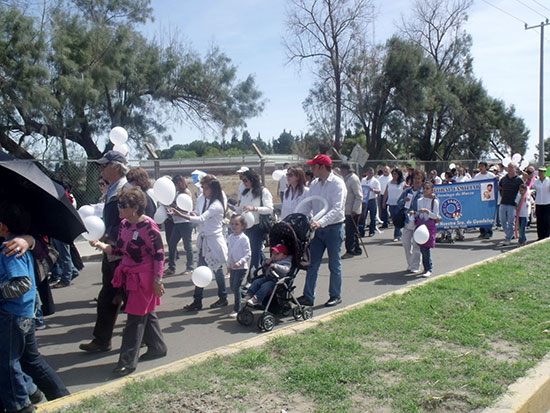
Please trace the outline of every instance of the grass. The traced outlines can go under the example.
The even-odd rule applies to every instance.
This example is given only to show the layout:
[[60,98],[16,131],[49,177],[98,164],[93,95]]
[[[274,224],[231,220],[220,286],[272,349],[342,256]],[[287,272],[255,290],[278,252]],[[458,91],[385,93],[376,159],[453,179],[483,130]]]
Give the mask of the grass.
[[550,324],[550,277],[547,270],[550,263],[550,243],[543,243],[499,260],[472,268],[453,277],[443,278],[414,289],[400,296],[395,295],[352,311],[303,333],[274,339],[262,348],[247,350],[227,358],[215,358],[178,373],[130,383],[118,393],[90,399],[62,411],[78,412],[275,411],[359,412],[372,411],[422,412],[427,411],[450,412],[478,411],[492,404],[516,380],[550,351],[550,340],[547,329]]

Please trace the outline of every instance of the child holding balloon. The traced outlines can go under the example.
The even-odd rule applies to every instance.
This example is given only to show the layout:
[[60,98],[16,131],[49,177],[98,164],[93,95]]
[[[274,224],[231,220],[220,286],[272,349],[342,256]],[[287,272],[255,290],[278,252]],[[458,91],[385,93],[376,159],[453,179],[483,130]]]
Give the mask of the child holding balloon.
[[241,288],[242,282],[248,270],[248,266],[251,256],[251,252],[249,239],[244,232],[247,227],[247,224],[244,215],[236,214],[231,217],[230,224],[232,233],[228,238],[228,250],[227,267],[230,274],[230,285],[235,297],[234,309],[229,316],[235,318],[240,310],[241,302]]
[[[416,228],[414,236],[415,243],[419,244],[422,257],[422,263],[424,268],[424,272],[421,276],[426,278],[431,276],[433,268],[430,249],[435,247],[436,230],[436,224],[442,219],[439,215],[439,202],[434,194],[432,182],[425,182],[422,186],[422,196],[417,203],[417,211],[410,211],[409,214],[414,215]],[[421,238],[426,238],[425,235],[429,235],[423,244]],[[419,228],[424,225],[426,228]]]

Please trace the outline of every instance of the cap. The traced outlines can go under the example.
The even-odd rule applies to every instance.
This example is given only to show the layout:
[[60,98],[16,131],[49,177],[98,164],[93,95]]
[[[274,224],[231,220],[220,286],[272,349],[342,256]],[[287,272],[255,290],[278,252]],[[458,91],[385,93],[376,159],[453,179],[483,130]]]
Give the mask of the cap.
[[547,171],[547,168],[543,166],[541,167],[540,168],[539,166],[538,171]]
[[107,164],[111,162],[119,162],[124,164],[128,163],[126,158],[122,153],[115,151],[111,150],[104,154],[103,157],[95,161],[98,164],[103,165]]
[[239,168],[236,172],[237,174],[241,174],[249,170],[249,168],[245,166],[243,166]]
[[311,165],[319,164],[320,165],[328,166],[332,166],[332,162],[331,158],[326,155],[322,154],[320,154],[316,156],[311,160],[306,162],[306,164]]
[[288,255],[289,252],[287,247],[283,244],[278,244],[271,248],[272,252],[273,251],[287,255]]

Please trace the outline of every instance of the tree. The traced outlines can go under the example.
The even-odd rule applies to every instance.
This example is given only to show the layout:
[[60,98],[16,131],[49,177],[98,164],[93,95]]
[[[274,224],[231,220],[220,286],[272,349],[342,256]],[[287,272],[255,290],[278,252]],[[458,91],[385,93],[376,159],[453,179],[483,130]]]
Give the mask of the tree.
[[284,41],[287,51],[289,62],[296,61],[300,63],[312,58],[318,67],[317,74],[321,83],[330,83],[334,94],[334,145],[337,150],[341,147],[342,89],[346,81],[343,69],[357,43],[361,39],[372,16],[372,0],[292,0],[287,20],[287,27],[290,33]]
[[276,138],[273,142],[273,152],[277,154],[292,154],[292,147],[295,140],[294,136],[290,132],[286,132],[284,129],[277,140]]
[[150,0],[60,0],[58,6],[47,9],[48,17],[44,25],[35,17],[25,16],[15,7],[0,2],[0,40],[0,88],[0,145],[17,156],[31,156],[25,149],[33,139],[43,143],[53,139],[66,148],[67,141],[77,143],[90,158],[98,158],[106,148],[100,146],[98,138],[115,125],[125,126],[129,133],[131,143],[141,150],[144,142],[156,143],[159,136],[167,142],[172,138],[165,133],[165,123],[169,118],[203,127],[217,128],[223,134],[229,129],[245,127],[245,120],[262,112],[263,104],[252,75],[242,81],[236,80],[236,69],[229,58],[215,47],[203,57],[185,48],[174,38],[167,47],[146,39],[134,28],[151,17]]

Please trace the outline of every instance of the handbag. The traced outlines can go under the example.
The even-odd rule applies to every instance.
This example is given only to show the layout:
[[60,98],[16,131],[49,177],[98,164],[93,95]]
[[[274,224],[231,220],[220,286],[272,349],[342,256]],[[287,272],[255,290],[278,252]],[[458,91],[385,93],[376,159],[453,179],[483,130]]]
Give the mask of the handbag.
[[41,259],[34,258],[35,276],[37,284],[47,279],[49,273],[57,261],[59,256],[59,252],[51,245],[47,243],[47,249],[48,253],[46,257]]
[[[258,224],[260,229],[265,233],[269,233],[271,229],[275,223],[275,218],[272,212],[271,214],[259,214],[259,222]],[[260,206],[263,206],[263,190],[261,195],[260,202]]]

